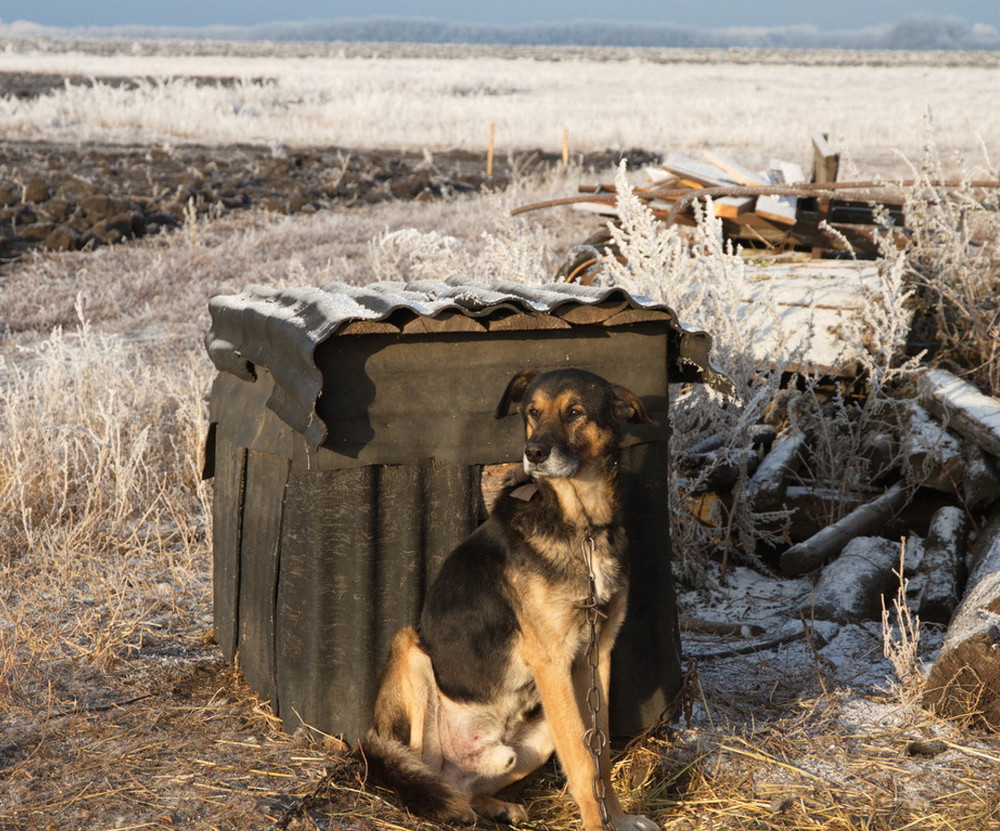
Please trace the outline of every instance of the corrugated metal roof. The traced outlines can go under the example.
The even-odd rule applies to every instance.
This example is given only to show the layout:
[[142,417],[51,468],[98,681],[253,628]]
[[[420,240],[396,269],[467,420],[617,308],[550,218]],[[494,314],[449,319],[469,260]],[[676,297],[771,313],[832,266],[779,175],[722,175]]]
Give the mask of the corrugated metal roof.
[[[317,448],[326,438],[326,428],[315,409],[325,379],[313,360],[316,347],[333,334],[372,331],[409,333],[435,331],[469,331],[497,329],[544,329],[581,323],[616,325],[635,319],[667,319],[677,332],[677,349],[672,357],[685,380],[702,380],[727,394],[732,394],[732,382],[711,367],[708,357],[712,339],[706,333],[690,331],[681,326],[670,307],[614,287],[594,287],[565,283],[536,287],[518,283],[481,284],[457,279],[445,281],[383,282],[360,286],[332,283],[322,287],[295,287],[280,289],[251,285],[237,295],[217,296],[209,302],[212,324],[206,336],[207,351],[218,370],[251,381],[258,365],[269,370],[276,384],[267,406]],[[589,313],[581,319],[581,309]]]

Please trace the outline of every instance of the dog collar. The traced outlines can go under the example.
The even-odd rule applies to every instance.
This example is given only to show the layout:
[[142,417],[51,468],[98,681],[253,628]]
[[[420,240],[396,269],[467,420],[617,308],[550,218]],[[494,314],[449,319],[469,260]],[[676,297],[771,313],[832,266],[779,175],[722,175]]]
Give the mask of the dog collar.
[[539,488],[537,484],[533,482],[528,482],[513,489],[510,493],[511,497],[527,502],[531,501],[538,492]]

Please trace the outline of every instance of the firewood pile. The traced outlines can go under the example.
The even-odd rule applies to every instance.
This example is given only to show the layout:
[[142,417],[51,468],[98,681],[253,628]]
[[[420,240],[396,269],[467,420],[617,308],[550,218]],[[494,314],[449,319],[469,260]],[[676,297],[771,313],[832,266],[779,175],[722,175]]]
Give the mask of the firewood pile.
[[678,475],[693,486],[685,493],[689,509],[701,522],[724,529],[725,506],[737,481],[737,468],[746,464],[755,511],[793,509],[788,548],[775,554],[775,563],[785,575],[811,575],[815,586],[811,602],[799,611],[808,619],[847,623],[880,619],[885,597],[897,593],[901,564],[906,581],[908,610],[921,620],[948,626],[944,643],[930,673],[923,703],[948,716],[975,716],[993,729],[1000,729],[1000,488],[1000,403],[945,370],[926,370],[919,379],[916,399],[899,403],[909,413],[898,435],[885,435],[871,452],[870,469],[878,489],[866,494],[845,492],[810,477],[814,436],[789,422],[758,425],[741,456],[727,449],[727,464],[717,464],[724,445],[721,436],[701,442],[675,460]]

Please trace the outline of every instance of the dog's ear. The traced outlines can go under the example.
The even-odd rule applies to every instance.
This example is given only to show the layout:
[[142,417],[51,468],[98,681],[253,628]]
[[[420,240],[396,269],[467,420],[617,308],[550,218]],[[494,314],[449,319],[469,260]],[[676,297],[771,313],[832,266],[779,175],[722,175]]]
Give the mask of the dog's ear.
[[521,402],[528,387],[537,374],[534,370],[525,369],[515,374],[509,383],[495,411],[495,418],[499,419],[508,415],[511,404],[516,404]]
[[616,413],[620,421],[634,423],[645,423],[655,426],[659,426],[655,420],[651,419],[638,396],[628,389],[619,385],[614,385],[613,390],[616,399],[615,403]]

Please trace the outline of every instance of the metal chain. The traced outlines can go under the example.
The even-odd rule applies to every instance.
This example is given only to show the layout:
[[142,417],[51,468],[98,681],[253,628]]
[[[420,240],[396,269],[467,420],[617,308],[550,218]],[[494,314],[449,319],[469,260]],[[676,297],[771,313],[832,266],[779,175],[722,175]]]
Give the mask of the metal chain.
[[587,694],[586,700],[592,725],[584,733],[583,742],[594,759],[595,771],[592,783],[593,794],[599,806],[602,824],[605,829],[613,829],[606,801],[606,790],[601,771],[602,755],[608,744],[608,736],[600,726],[599,717],[602,704],[600,684],[598,672],[599,658],[597,627],[598,620],[604,615],[599,608],[593,562],[597,544],[591,535],[587,534],[582,543],[583,560],[587,570],[589,586],[588,598],[584,607],[589,628],[589,642],[586,655],[587,664],[591,671],[591,686]]

